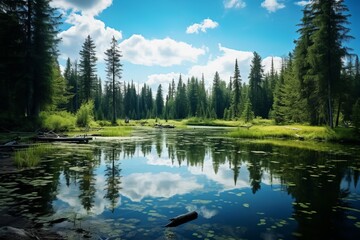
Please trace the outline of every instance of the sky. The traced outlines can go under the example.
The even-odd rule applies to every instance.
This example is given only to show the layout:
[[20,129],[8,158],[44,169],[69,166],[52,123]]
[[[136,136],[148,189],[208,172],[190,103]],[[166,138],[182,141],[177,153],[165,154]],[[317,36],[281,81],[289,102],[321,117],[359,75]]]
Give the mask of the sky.
[[[177,81],[180,75],[185,79],[194,76],[200,79],[203,74],[208,87],[212,82],[216,71],[218,71],[221,79],[228,81],[234,72],[235,59],[237,59],[241,76],[243,82],[247,82],[254,50],[262,57],[265,72],[269,71],[272,58],[276,69],[281,66],[281,58],[287,56],[295,47],[294,41],[298,38],[297,30],[302,16],[302,10],[309,1],[291,0],[53,0],[51,5],[58,8],[62,15],[62,20],[59,36],[62,40],[59,45],[59,63],[63,69],[68,56],[72,61],[79,60],[79,52],[86,37],[90,35],[96,45],[97,61],[97,71],[102,81],[106,81],[104,53],[110,46],[110,42],[113,36],[117,39],[122,56],[121,61],[123,65],[122,77],[121,81],[132,81],[140,85],[145,83],[156,90],[160,83],[166,90],[172,79]],[[359,54],[360,48],[360,29],[357,25],[360,21],[360,2],[356,0],[344,0],[349,9],[351,34],[355,39],[344,44],[353,49],[353,53]]]

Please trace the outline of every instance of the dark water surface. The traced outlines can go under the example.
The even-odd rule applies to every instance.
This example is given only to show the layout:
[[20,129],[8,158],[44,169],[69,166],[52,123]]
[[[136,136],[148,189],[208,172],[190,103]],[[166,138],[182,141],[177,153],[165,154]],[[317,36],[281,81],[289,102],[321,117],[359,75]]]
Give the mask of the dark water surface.
[[[157,129],[137,130],[134,134],[137,138],[124,140],[98,141],[85,145],[58,144],[54,146],[55,151],[42,160],[40,167],[14,174],[0,175],[0,213],[5,216],[19,216],[30,219],[39,225],[58,232],[70,239],[290,239],[360,239],[360,185],[359,181],[360,165],[359,146],[342,146],[341,151],[330,149],[325,152],[312,151],[261,144],[252,144],[218,136],[228,130],[195,128],[178,130],[170,129],[165,130]],[[197,219],[174,228],[164,228],[170,218],[194,210],[200,214]]]

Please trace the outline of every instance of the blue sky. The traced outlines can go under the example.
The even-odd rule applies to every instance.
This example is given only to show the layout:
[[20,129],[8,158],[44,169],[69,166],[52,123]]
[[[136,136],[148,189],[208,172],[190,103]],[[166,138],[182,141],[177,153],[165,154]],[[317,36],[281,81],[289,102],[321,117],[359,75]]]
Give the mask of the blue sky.
[[[201,78],[203,73],[208,84],[212,82],[215,71],[219,72],[221,78],[228,81],[234,70],[235,59],[238,59],[242,80],[246,83],[253,51],[258,52],[262,56],[265,72],[269,69],[272,56],[276,66],[280,66],[281,57],[285,56],[294,49],[294,40],[298,37],[296,30],[301,18],[303,6],[307,1],[293,0],[86,0],[53,0],[52,5],[59,8],[63,14],[63,22],[59,36],[63,39],[59,47],[61,55],[59,61],[63,67],[68,56],[73,60],[79,59],[79,52],[86,36],[90,35],[95,41],[98,58],[98,75],[105,81],[106,77],[103,58],[105,50],[109,47],[112,36],[118,39],[119,45],[122,52],[123,73],[122,81],[133,81],[140,84],[145,83],[156,89],[160,83],[167,89],[168,84],[174,77],[176,81],[181,73],[185,78],[193,76]],[[346,5],[350,8],[351,35],[356,38],[347,43],[358,55],[360,48],[360,30],[358,29],[360,4],[357,0],[345,0]]]

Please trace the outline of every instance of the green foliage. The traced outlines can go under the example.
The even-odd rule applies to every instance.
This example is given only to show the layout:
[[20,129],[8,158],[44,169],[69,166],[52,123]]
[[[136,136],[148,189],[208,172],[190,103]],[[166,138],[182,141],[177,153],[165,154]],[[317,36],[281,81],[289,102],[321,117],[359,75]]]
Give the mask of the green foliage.
[[252,110],[252,105],[249,98],[248,98],[245,104],[245,105],[244,109],[242,113],[242,117],[245,121],[246,123],[249,122],[254,119],[255,116],[253,111]]
[[120,84],[118,80],[116,80],[116,78],[121,79],[122,65],[120,62],[120,58],[122,57],[121,53],[118,47],[118,43],[113,35],[110,48],[105,52],[106,58],[105,57],[107,77],[110,83],[112,94],[112,122],[114,126],[116,123],[117,115],[116,100],[117,94],[120,90]]
[[83,103],[78,111],[77,110],[76,117],[76,125],[80,127],[88,127],[90,126],[90,122],[94,119],[94,105],[93,101],[88,101],[90,102]]
[[17,167],[20,168],[34,167],[38,165],[40,162],[42,157],[51,152],[53,148],[51,146],[44,144],[40,144],[42,145],[38,145],[30,147],[25,149],[19,150],[15,152],[14,160]]
[[106,137],[113,137],[128,136],[130,135],[132,128],[127,126],[118,126],[116,127],[105,127],[101,130],[99,132],[100,135]]
[[254,56],[251,63],[251,67],[249,77],[249,96],[252,107],[252,111],[253,111],[255,116],[260,116],[266,119],[268,112],[264,112],[266,111],[264,107],[265,107],[263,100],[264,100],[263,79],[264,76],[262,64],[261,65],[262,60],[260,56],[257,52],[254,52]]
[[40,113],[40,117],[42,125],[43,128],[57,132],[72,131],[75,127],[75,120],[76,120],[74,115],[68,112],[64,111],[60,111],[56,112],[42,112]]
[[88,35],[83,44],[82,49],[80,52],[80,56],[79,69],[80,79],[79,94],[80,98],[79,103],[87,102],[93,99],[94,95],[94,87],[97,79],[96,74],[96,64],[97,58],[95,49],[96,47],[92,38]]
[[352,118],[353,124],[358,131],[360,130],[360,99],[358,99],[354,105],[353,108],[353,113]]

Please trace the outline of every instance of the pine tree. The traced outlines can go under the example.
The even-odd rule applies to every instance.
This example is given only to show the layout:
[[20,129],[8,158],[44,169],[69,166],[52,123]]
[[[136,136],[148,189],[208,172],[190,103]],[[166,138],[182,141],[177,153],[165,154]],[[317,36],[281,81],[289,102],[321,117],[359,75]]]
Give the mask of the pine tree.
[[176,118],[181,119],[186,118],[188,114],[188,107],[186,90],[186,86],[183,82],[182,80],[182,76],[180,75],[177,87],[176,95],[175,100],[175,114]]
[[311,9],[313,17],[313,22],[315,29],[314,33],[310,37],[313,43],[309,50],[308,60],[312,69],[312,78],[316,79],[319,89],[320,105],[324,106],[323,111],[323,115],[326,116],[326,120],[330,127],[334,128],[333,119],[333,106],[335,97],[342,93],[339,90],[342,83],[341,81],[342,59],[347,53],[347,48],[343,46],[343,42],[351,38],[348,34],[350,30],[345,26],[349,24],[348,19],[349,15],[344,15],[348,10],[344,3],[344,0],[319,0],[311,3]]
[[198,80],[194,78],[196,77],[191,77],[191,79],[188,85],[188,98],[189,108],[188,106],[190,116],[197,116],[198,104]]
[[70,96],[68,93],[67,88],[67,82],[66,80],[61,74],[60,68],[58,62],[57,62],[53,60],[52,74],[51,81],[51,88],[52,86],[51,93],[51,105],[49,105],[49,109],[52,110],[65,110]]
[[120,63],[120,59],[122,56],[120,51],[118,47],[118,44],[114,36],[112,39],[110,48],[105,52],[106,58],[105,57],[106,67],[107,76],[109,80],[110,82],[111,80],[112,92],[112,109],[113,113],[112,120],[112,124],[116,124],[117,115],[116,112],[116,91],[117,91],[116,87],[117,83],[116,78],[121,79],[122,64]]
[[250,72],[249,77],[249,96],[253,109],[255,116],[267,117],[266,116],[267,113],[264,112],[263,103],[263,91],[262,87],[263,77],[263,68],[261,64],[261,59],[260,55],[256,52],[254,52],[254,56],[252,60]]
[[306,111],[309,112],[309,121],[311,125],[315,125],[319,123],[319,116],[318,87],[316,83],[315,79],[310,76],[311,71],[311,67],[308,61],[307,56],[308,56],[310,47],[313,43],[311,37],[315,30],[313,22],[313,17],[311,13],[310,5],[306,5],[303,11],[303,17],[299,25],[300,27],[298,31],[300,35],[299,39],[296,42],[296,46],[294,52],[294,73],[296,77],[300,84],[301,91],[300,93],[302,98],[306,100]]
[[241,79],[237,58],[235,62],[235,67],[234,74],[232,82],[233,87],[232,88],[232,110],[234,117],[240,117],[240,108],[241,90]]
[[215,114],[215,118],[222,118],[223,114],[221,107],[222,103],[222,98],[223,100],[222,93],[220,83],[221,80],[220,79],[219,73],[216,71],[213,82],[212,91],[212,107],[214,110]]
[[164,103],[163,95],[162,91],[162,87],[161,84],[160,84],[157,90],[156,98],[155,103],[156,101],[156,115],[157,117],[161,117],[163,113]]
[[97,80],[96,73],[96,63],[97,59],[95,49],[95,45],[89,34],[83,44],[82,49],[80,52],[79,73],[80,79],[80,83],[79,87],[80,93],[80,97],[79,102],[81,103],[86,102],[92,99],[94,94],[93,90]]

